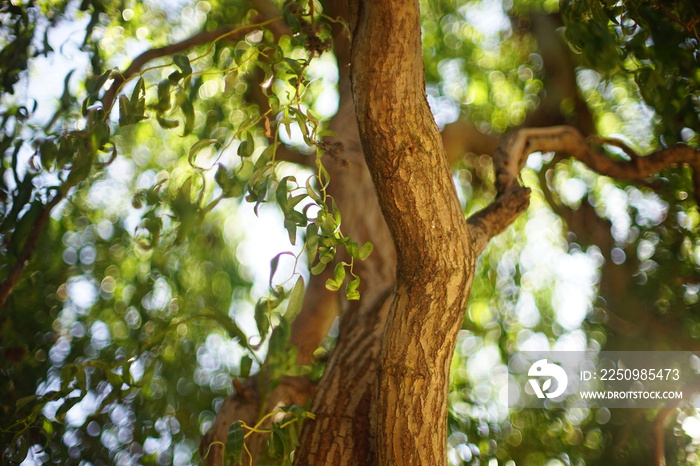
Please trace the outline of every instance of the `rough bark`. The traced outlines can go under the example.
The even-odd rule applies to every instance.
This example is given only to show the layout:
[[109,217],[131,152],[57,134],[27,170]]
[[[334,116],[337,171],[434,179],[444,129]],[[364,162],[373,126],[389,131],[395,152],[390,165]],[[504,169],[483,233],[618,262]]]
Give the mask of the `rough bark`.
[[459,206],[439,132],[427,105],[421,49],[418,2],[367,1],[350,3],[350,20],[353,36],[351,70],[358,125],[366,159],[397,253],[397,282],[381,347],[376,394],[377,463],[382,464],[444,464],[446,448],[447,380],[455,340],[465,306],[476,258],[472,245],[471,235]]
[[[393,244],[377,200],[370,174],[365,164],[356,121],[349,76],[350,46],[346,32],[339,28],[335,35],[335,51],[340,72],[339,89],[340,98],[339,109],[330,126],[337,134],[336,139],[346,148],[340,155],[343,161],[326,163],[332,181],[329,189],[343,216],[343,229],[356,241],[371,240],[376,248],[368,259],[355,264],[362,279],[362,299],[358,302],[342,301],[339,322],[339,334],[328,365],[310,409],[316,416],[315,421],[307,420],[301,436],[301,446],[295,453],[295,463],[301,465],[365,465],[375,463],[374,428],[370,421],[374,409],[373,397],[379,349],[395,278],[396,259]],[[346,15],[343,0],[326,3],[326,13],[333,17]]]

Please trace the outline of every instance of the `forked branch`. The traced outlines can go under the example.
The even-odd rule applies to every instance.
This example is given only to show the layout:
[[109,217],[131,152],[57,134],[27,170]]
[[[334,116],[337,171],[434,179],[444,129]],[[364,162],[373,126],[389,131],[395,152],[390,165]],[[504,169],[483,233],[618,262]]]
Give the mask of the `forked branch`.
[[[527,202],[517,200],[517,196],[527,196],[523,189],[519,189],[518,177],[530,154],[537,152],[555,152],[567,155],[580,161],[599,174],[619,179],[642,180],[664,169],[679,165],[689,165],[694,171],[694,194],[697,202],[700,203],[700,182],[696,179],[700,174],[700,150],[683,145],[678,145],[659,150],[645,156],[639,156],[621,141],[596,137],[586,139],[576,128],[569,126],[554,126],[543,128],[527,128],[519,129],[503,141],[493,156],[496,179],[497,196],[493,203],[483,210],[473,215],[468,219],[478,245],[485,245],[491,237],[503,231],[527,206]],[[591,147],[591,142],[601,145],[612,145],[622,150],[630,160],[615,160]]]
[[[678,145],[662,149],[645,156],[639,156],[621,142],[602,138],[584,138],[579,131],[570,126],[556,126],[547,128],[527,128],[519,130],[510,136],[493,157],[497,176],[497,192],[504,192],[510,187],[517,185],[517,177],[527,158],[532,152],[557,152],[566,154],[577,159],[599,174],[619,179],[642,180],[664,169],[677,165],[689,165],[694,168],[700,163],[700,150],[683,145]],[[592,148],[589,143],[591,141],[622,148],[625,153],[630,156],[630,160],[614,160]],[[696,186],[696,198],[700,199],[700,192]]]

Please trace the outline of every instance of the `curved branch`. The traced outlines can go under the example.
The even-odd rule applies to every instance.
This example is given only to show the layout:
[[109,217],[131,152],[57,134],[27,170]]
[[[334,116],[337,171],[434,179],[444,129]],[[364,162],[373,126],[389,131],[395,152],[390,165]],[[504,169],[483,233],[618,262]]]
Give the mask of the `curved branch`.
[[[202,32],[180,42],[162,47],[151,49],[139,55],[123,73],[114,72],[112,83],[101,99],[104,109],[108,111],[114,103],[117,94],[123,84],[138,73],[144,65],[153,59],[174,54],[205,43],[225,39],[235,39],[263,26],[269,26],[275,34],[281,34],[286,31],[286,27],[278,16],[271,18],[264,14],[258,14],[257,23],[244,26],[230,25],[211,31]],[[0,308],[2,308],[13,291],[36,248],[38,241],[49,218],[51,211],[64,196],[57,194],[46,206],[38,219],[24,247],[20,253],[15,264],[7,277],[0,286]]]
[[113,105],[117,94],[125,82],[139,73],[144,65],[153,59],[176,54],[199,45],[224,39],[231,40],[237,39],[263,26],[270,26],[274,29],[280,27],[274,25],[282,18],[269,18],[261,14],[257,16],[258,23],[243,26],[235,25],[228,25],[212,31],[204,31],[180,42],[148,50],[137,56],[124,72],[114,72],[112,84],[101,99],[104,110],[109,111]]
[[[498,160],[495,159],[497,178],[497,190],[503,191],[517,184],[517,177],[529,154],[536,152],[556,152],[565,153],[577,159],[599,174],[619,179],[642,180],[650,175],[675,165],[684,164],[695,166],[700,162],[700,150],[683,145],[679,145],[662,149],[643,157],[635,156],[630,161],[616,161],[592,149],[579,131],[570,126],[556,126],[547,128],[527,128],[516,131],[498,151]],[[610,144],[608,140],[598,139],[603,143]]]
[[529,205],[530,188],[515,187],[509,190],[502,195],[498,196],[491,204],[482,210],[471,215],[467,220],[474,237],[476,251],[480,253],[486,246],[489,239],[497,235],[503,231],[521,214],[526,210]]
[[[426,99],[418,1],[400,2],[385,0],[363,1],[348,2],[352,35],[351,73],[356,115],[366,162],[373,180],[378,199],[395,245],[397,256],[396,285],[381,344],[375,392],[376,408],[371,414],[376,427],[377,464],[445,464],[446,453],[447,384],[450,364],[459,327],[462,321],[477,256],[470,242],[471,236],[458,201],[441,138]],[[420,448],[405,448],[417,444]],[[426,424],[427,415],[433,420]]]
[[[700,204],[700,184],[697,179],[700,169],[700,150],[682,145],[661,149],[643,157],[637,155],[621,142],[599,138],[584,138],[576,128],[569,126],[555,126],[544,128],[525,128],[517,130],[504,141],[494,154],[494,167],[496,174],[497,197],[493,204],[469,220],[470,224],[478,221],[480,228],[476,231],[477,235],[486,235],[486,239],[477,237],[477,245],[489,240],[491,232],[497,234],[508,226],[497,224],[511,218],[510,222],[515,219],[513,208],[504,198],[519,186],[518,177],[529,155],[535,152],[556,152],[568,155],[582,162],[601,175],[619,179],[642,180],[664,169],[677,165],[690,165],[694,172],[696,201]],[[630,156],[631,160],[625,161],[616,161],[591,148],[589,144],[590,139],[602,144],[609,144],[621,148]]]

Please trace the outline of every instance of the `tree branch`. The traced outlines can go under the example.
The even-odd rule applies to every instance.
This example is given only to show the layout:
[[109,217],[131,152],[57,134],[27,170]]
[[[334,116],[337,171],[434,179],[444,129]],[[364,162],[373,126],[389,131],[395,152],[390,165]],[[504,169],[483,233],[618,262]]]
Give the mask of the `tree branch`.
[[[261,402],[266,402],[268,407],[273,409],[277,406],[290,406],[294,404],[302,405],[315,391],[317,385],[304,376],[285,377],[280,383],[268,396],[266,400],[261,400],[254,383],[256,379],[252,378],[244,385],[235,379],[234,384],[236,392],[228,396],[223,403],[211,428],[200,440],[200,455],[205,466],[222,466],[224,462],[224,452],[230,427],[233,422],[240,420],[251,426],[255,424],[259,414],[259,406]],[[262,440],[259,436],[247,441],[252,458],[243,460],[246,464],[250,460],[254,464],[258,464],[256,460],[259,454]]]
[[[661,149],[643,157],[639,156],[621,142],[599,138],[585,139],[576,128],[569,126],[555,126],[544,128],[527,128],[519,129],[508,137],[493,154],[497,194],[496,200],[489,206],[469,219],[470,225],[476,226],[476,241],[478,245],[484,244],[494,235],[502,231],[517,217],[518,203],[513,200],[507,200],[518,187],[519,175],[529,155],[535,152],[554,152],[566,154],[577,159],[599,174],[619,179],[642,180],[655,173],[672,166],[683,164],[689,165],[693,169],[695,181],[694,186],[696,201],[700,204],[700,184],[697,179],[700,169],[700,150],[682,145]],[[617,161],[591,148],[589,144],[591,140],[604,145],[613,145],[624,150],[631,159],[627,161]],[[507,224],[500,223],[507,220]]]
[[105,93],[101,100],[105,111],[109,111],[113,105],[117,94],[125,82],[139,73],[144,65],[154,59],[175,54],[199,45],[224,39],[232,40],[237,39],[252,31],[264,26],[278,27],[273,25],[282,18],[269,18],[260,13],[257,18],[259,22],[245,26],[233,25],[228,25],[212,31],[204,31],[180,42],[148,50],[137,56],[124,72],[114,72],[112,84]]
[[[258,14],[257,23],[244,26],[230,25],[211,31],[204,31],[180,42],[162,47],[151,49],[139,55],[123,73],[113,72],[113,83],[107,90],[101,100],[104,108],[108,112],[114,103],[117,94],[123,84],[138,73],[144,65],[153,59],[174,54],[208,42],[215,42],[225,38],[231,40],[242,36],[263,26],[269,26],[276,34],[285,32],[286,25],[282,25],[280,16],[271,18],[263,14]],[[38,219],[26,243],[9,275],[0,286],[0,309],[4,306],[19,280],[35,249],[52,210],[64,196],[58,193],[46,206]],[[258,7],[260,2],[256,1],[254,6]]]
[[475,241],[475,249],[480,253],[486,246],[489,239],[497,235],[503,231],[521,214],[526,210],[529,205],[530,188],[514,187],[496,198],[491,204],[482,210],[471,215],[467,221],[473,233]]
[[376,430],[377,464],[444,464],[446,460],[447,381],[456,338],[463,316],[476,259],[464,215],[459,205],[442,141],[426,99],[418,1],[400,2],[385,0],[348,2],[352,35],[351,73],[356,115],[366,162],[372,177],[381,208],[395,244],[397,256],[396,285],[381,344],[375,393],[376,406],[371,414]]
[[[567,154],[577,159],[599,174],[619,179],[642,180],[650,175],[675,165],[686,164],[694,168],[700,162],[700,150],[682,145],[661,149],[643,157],[634,155],[630,161],[616,161],[592,149],[578,130],[570,126],[556,126],[548,128],[527,128],[518,130],[507,139],[494,156],[494,161],[497,177],[496,185],[499,192],[504,192],[517,184],[517,177],[529,154],[536,152],[558,152]],[[700,200],[700,187],[697,182],[695,187],[696,199]],[[597,139],[604,144],[611,144],[607,139]]]
[[39,240],[50,217],[51,210],[63,199],[63,195],[59,192],[45,206],[35,223],[31,231],[23,248],[18,256],[15,264],[7,277],[0,286],[0,310],[2,309],[19,281],[37,246]]
[[654,419],[653,431],[655,443],[654,448],[654,466],[666,466],[665,449],[665,430],[670,420],[672,414],[677,413],[677,408],[679,403],[676,400],[660,410],[655,420]]

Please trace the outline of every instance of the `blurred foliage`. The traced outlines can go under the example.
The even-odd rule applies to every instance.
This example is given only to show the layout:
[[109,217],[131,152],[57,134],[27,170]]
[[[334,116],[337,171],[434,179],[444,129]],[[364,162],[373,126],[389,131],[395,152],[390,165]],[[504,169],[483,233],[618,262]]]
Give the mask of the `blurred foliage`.
[[[507,232],[492,240],[479,265],[453,366],[450,399],[450,460],[455,464],[481,464],[491,459],[518,464],[649,464],[654,454],[654,425],[664,410],[641,410],[569,407],[565,409],[509,411],[505,407],[508,357],[515,351],[534,350],[624,351],[647,350],[698,350],[698,207],[689,195],[693,189],[689,168],[666,169],[641,186],[598,176],[579,163],[548,154],[534,155],[523,175],[524,184],[534,189],[531,207]],[[577,61],[576,84],[600,135],[624,139],[642,153],[680,142],[698,147],[700,51],[697,26],[700,18],[696,2],[610,2],[596,1],[562,1],[563,32]],[[533,31],[516,32],[530,14],[550,14],[556,9],[548,2],[515,2],[508,14],[512,27],[496,31],[489,44],[498,52],[499,62],[522,63],[500,72],[512,74],[505,82],[522,86],[517,70],[547,91],[547,67]],[[481,2],[468,2],[462,16],[442,17],[441,30],[461,34],[458,55],[433,64],[435,86],[459,105],[468,104],[469,86],[484,61],[459,61],[459,55],[480,57],[484,52],[470,12],[482,9]],[[691,427],[697,418],[696,410],[683,405],[664,430],[666,464],[697,464],[699,433]],[[494,187],[490,158],[471,154],[463,160],[456,175],[468,213],[483,207]],[[522,117],[495,126],[492,118],[502,106],[495,94],[504,90],[492,82],[480,105],[463,111],[480,130],[502,131],[521,123]],[[447,70],[456,60],[467,76],[456,74],[466,86],[455,86]],[[428,42],[444,48],[451,38]],[[480,76],[492,77],[491,68],[482,68]],[[517,52],[530,54],[521,62],[514,58]],[[535,93],[519,102],[544,97]],[[514,42],[529,45],[510,48]],[[450,95],[455,87],[464,93]]]
[[587,1],[564,1],[562,7],[563,18],[566,24],[566,37],[575,51],[581,54],[584,65],[608,77],[616,73],[629,74],[634,80],[645,103],[653,108],[656,116],[656,131],[663,144],[673,144],[690,138],[681,134],[684,129],[690,129],[694,135],[693,143],[697,145],[697,134],[700,129],[700,103],[698,97],[700,90],[700,76],[697,65],[700,58],[700,6],[695,2],[682,0],[666,2],[658,1],[631,1],[620,2],[591,0]]
[[[340,231],[342,217],[325,189],[330,181],[323,165],[335,65],[329,57],[329,22],[318,3],[276,2],[291,33],[277,36],[263,24],[245,35],[232,34],[153,61],[121,87],[110,109],[102,102],[116,75],[141,51],[178,42],[197,33],[257,21],[251,5],[237,0],[214,0],[161,5],[151,1],[34,1],[2,2],[0,129],[0,281],[7,280],[24,251],[32,258],[0,314],[0,440],[3,461],[21,461],[28,453],[35,462],[181,464],[199,460],[198,443],[235,379],[256,377],[265,363],[268,371],[259,381],[270,389],[285,374],[309,373],[310,367],[298,367],[286,340],[304,294],[303,263],[317,274],[332,263],[328,289],[343,289],[348,300],[360,298],[353,263],[370,255],[373,246],[357,244]],[[502,398],[509,354],[522,349],[636,350],[695,350],[700,337],[698,213],[688,168],[669,169],[638,185],[596,176],[578,163],[545,154],[533,156],[522,178],[533,190],[532,207],[508,231],[494,239],[480,261],[453,365],[450,399],[450,461],[454,464],[483,464],[492,459],[519,464],[646,464],[651,454],[655,411],[588,409],[507,411]],[[696,1],[563,1],[537,0],[504,1],[421,1],[428,95],[440,125],[464,117],[485,133],[500,134],[524,123],[552,93],[544,55],[532,29],[531,14],[560,17],[574,57],[576,86],[601,136],[622,138],[641,153],[678,142],[698,147],[700,14]],[[289,241],[270,262],[269,292],[262,296],[252,286],[257,277],[238,259],[247,230],[246,202],[257,212],[274,203]],[[494,195],[491,158],[468,153],[456,168],[455,179],[466,213],[484,207]],[[665,431],[667,464],[697,463],[700,438],[697,412],[682,407]],[[289,461],[301,421],[311,414],[295,406],[272,429],[268,451],[277,462]],[[278,163],[279,147],[306,152],[314,173]],[[233,462],[257,427],[233,425],[227,452]],[[555,106],[572,119],[571,100]],[[288,259],[297,267],[290,276],[283,268]],[[334,263],[338,250],[349,260]]]
[[[223,398],[233,390],[232,379],[254,376],[267,363],[261,387],[268,391],[285,375],[310,372],[310,367],[296,367],[293,348],[288,348],[289,325],[299,311],[304,293],[304,280],[296,266],[303,254],[313,273],[320,273],[342,247],[349,259],[336,265],[329,288],[345,288],[347,299],[359,299],[359,278],[353,272],[353,262],[368,257],[372,244],[358,245],[340,231],[341,215],[326,192],[329,180],[323,164],[325,125],[312,109],[322,85],[311,82],[307,70],[328,44],[328,23],[303,7],[284,9],[292,32],[275,38],[263,24],[242,35],[237,28],[176,54],[166,54],[121,84],[114,73],[133,57],[132,50],[176,43],[203,30],[231,24],[253,25],[255,15],[248,5],[201,2],[179,9],[147,2],[48,2],[3,3],[2,21],[15,27],[3,37],[3,59],[2,136],[0,280],[11,284],[18,269],[23,274],[0,313],[2,452],[3,461],[65,461],[76,464],[88,458],[92,464],[183,463],[197,455],[198,437],[208,429]],[[253,203],[255,212],[271,203],[279,207],[292,247],[302,238],[302,246],[272,258],[268,296],[252,291],[250,273],[238,262],[237,247],[247,227],[241,221],[242,202]],[[67,71],[56,106],[48,99],[37,102],[34,88],[58,84],[45,77],[47,63],[33,59],[42,54],[65,63],[67,56],[80,57],[75,67],[87,66],[87,73]],[[316,173],[300,181],[276,160],[281,130],[306,150]],[[270,455],[288,461],[306,411],[297,407],[289,411],[293,417],[271,431]],[[282,257],[295,259],[291,277],[276,272]],[[69,29],[81,24],[85,35],[77,43]],[[256,70],[263,72],[259,83],[250,81]],[[261,112],[260,93],[267,109]]]

